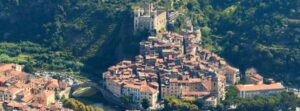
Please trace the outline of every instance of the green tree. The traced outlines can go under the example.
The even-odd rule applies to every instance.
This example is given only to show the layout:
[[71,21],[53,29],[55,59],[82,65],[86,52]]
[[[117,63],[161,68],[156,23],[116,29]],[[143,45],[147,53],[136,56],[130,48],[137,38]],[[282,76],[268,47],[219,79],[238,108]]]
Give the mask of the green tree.
[[202,33],[202,35],[206,37],[210,35],[211,31],[211,30],[212,29],[207,26],[206,26],[201,29]]
[[26,64],[23,70],[28,73],[34,73],[34,69],[32,65],[27,64],[27,66]]
[[192,103],[189,107],[189,110],[192,111],[199,111],[199,107],[197,105],[193,104]]
[[230,86],[228,89],[227,93],[226,91],[226,95],[225,99],[224,104],[229,105],[233,105],[238,103],[240,99],[238,94],[238,90],[236,86]]
[[131,97],[129,96],[125,96],[121,98],[121,101],[124,103],[130,103],[131,101]]
[[281,94],[280,107],[281,108],[285,110],[296,110],[296,108],[299,104],[299,100],[296,96],[295,94],[291,93],[284,92]]
[[199,107],[200,107],[200,108],[204,106],[204,100],[200,99],[196,99],[193,103]]
[[63,105],[64,107],[72,109],[76,111],[101,111],[101,109],[92,107],[93,106],[86,105],[79,101],[75,99],[71,98],[69,99],[64,99],[63,101]]
[[150,107],[150,103],[148,99],[144,98],[143,100],[142,98],[142,103],[141,103],[143,108],[146,109],[148,109]]

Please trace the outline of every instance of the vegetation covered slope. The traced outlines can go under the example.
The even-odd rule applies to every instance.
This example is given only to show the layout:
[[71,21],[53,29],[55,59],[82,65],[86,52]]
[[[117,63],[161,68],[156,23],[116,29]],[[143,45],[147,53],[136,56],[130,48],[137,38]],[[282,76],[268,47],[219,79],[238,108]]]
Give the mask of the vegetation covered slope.
[[297,67],[300,65],[300,8],[299,10],[300,3],[299,1],[287,0],[269,1],[265,0],[261,1],[245,1],[236,2],[226,6],[226,4],[220,5],[225,7],[223,11],[223,15],[217,20],[219,24],[214,25],[219,28],[214,31],[222,37],[220,41],[218,42],[223,49],[222,54],[231,62],[243,70],[250,67],[257,67],[261,73],[268,77],[276,76],[277,79],[285,78],[287,80],[292,80],[289,78],[295,78],[293,80],[294,84],[300,84],[300,74]]
[[[28,63],[28,61],[35,61],[33,63],[35,67],[43,68],[53,70],[71,69],[77,71],[81,69],[92,70],[97,69],[96,72],[100,69],[104,69],[108,66],[111,65],[124,58],[128,58],[138,52],[138,43],[141,39],[132,37],[132,22],[130,4],[124,5],[126,3],[121,1],[112,1],[103,3],[102,0],[54,0],[50,1],[22,0],[2,0],[0,3],[0,7],[1,11],[0,18],[0,31],[1,51],[7,59],[0,62],[10,62],[14,61],[20,63]],[[68,59],[72,59],[69,63],[75,62],[75,66],[71,66],[66,63]],[[34,47],[26,47],[34,43]],[[26,59],[21,55],[26,55]],[[61,55],[63,59],[58,59]],[[78,65],[76,62],[77,61],[81,62]],[[29,51],[27,50],[33,50],[36,52]],[[22,44],[26,46],[22,48]],[[7,55],[11,58],[6,57]]]
[[[274,77],[278,80],[288,80],[287,84],[292,84],[296,85],[300,83],[300,74],[297,67],[300,65],[300,14],[300,2],[293,0],[278,0],[274,1],[262,0],[259,1],[255,0],[230,0],[226,1],[218,0],[190,0],[186,1],[182,0],[179,2],[174,3],[174,8],[180,11],[190,19],[194,25],[198,25],[202,27],[202,33],[204,36],[205,47],[217,52],[227,59],[226,60],[235,66],[239,67],[243,71],[251,66],[257,68],[260,73],[267,77]],[[175,27],[182,27],[182,21],[186,21],[184,19],[178,21]]]
[[[138,43],[142,38],[132,36],[132,18],[130,6],[144,0],[111,0],[104,2],[101,0],[53,0],[49,1],[23,0],[0,0],[0,7],[0,41],[5,42],[9,42],[18,46],[26,41],[32,42],[42,49],[47,50],[43,57],[40,57],[38,53],[33,54],[27,50],[19,50],[19,53],[11,54],[12,50],[9,48],[1,48],[3,56],[12,61],[24,62],[33,61],[40,61],[40,58],[48,58],[47,55],[52,55],[51,60],[34,65],[41,67],[41,64],[46,63],[43,67],[47,67],[61,66],[66,69],[86,69],[90,70],[99,69],[104,69],[109,66],[124,58],[129,58],[138,52]],[[204,47],[212,50],[220,54],[235,66],[239,67],[242,71],[250,67],[254,67],[265,76],[287,81],[292,85],[300,84],[300,75],[296,68],[300,65],[300,26],[300,4],[298,0],[278,0],[274,1],[266,0],[206,0],[175,0],[152,0],[165,9],[174,9],[181,13],[175,25],[170,27],[170,30],[178,31],[183,28],[187,19],[191,20],[193,25],[202,27]],[[63,66],[67,62],[62,58],[71,58],[68,63],[74,65]],[[24,59],[24,53],[28,56],[33,58],[29,59]],[[57,60],[55,54],[59,54],[60,59]]]

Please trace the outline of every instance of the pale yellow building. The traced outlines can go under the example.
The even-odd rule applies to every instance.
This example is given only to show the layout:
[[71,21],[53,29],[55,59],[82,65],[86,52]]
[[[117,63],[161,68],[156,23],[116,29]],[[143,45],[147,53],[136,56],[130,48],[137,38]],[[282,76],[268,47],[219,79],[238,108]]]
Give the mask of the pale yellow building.
[[272,84],[258,84],[254,85],[256,84],[240,85],[236,85],[238,89],[239,93],[239,96],[243,98],[249,97],[260,96],[268,96],[274,94],[280,93],[280,92],[284,91],[284,86],[280,83],[274,83]]
[[240,72],[239,69],[235,68],[231,66],[226,66],[223,70],[225,71],[223,72],[226,78],[226,84],[230,85],[234,85],[238,83],[239,79]]
[[59,92],[58,94],[60,97],[69,98],[70,96],[71,87],[67,87],[67,88]]
[[55,92],[53,91],[44,91],[40,93],[39,94],[34,96],[33,99],[33,103],[37,103],[45,106],[49,106],[51,103],[55,103]]
[[198,78],[191,78],[181,79],[181,80],[176,78],[172,78],[169,80],[169,84],[165,84],[162,88],[162,96],[165,97],[170,96],[174,96],[179,98],[183,98],[186,96],[196,96],[207,95],[207,91],[208,93],[210,90],[210,81],[202,81]]
[[147,99],[149,101],[150,105],[156,105],[158,101],[158,97],[159,91],[147,85],[142,85],[140,89],[141,103],[143,99]]
[[153,106],[157,104],[158,100],[158,96],[159,92],[158,90],[153,88],[146,84],[137,84],[127,83],[122,90],[123,97],[124,96],[131,97],[131,98],[133,101],[134,102],[140,103],[144,100],[142,99],[147,99],[149,102],[151,106]]

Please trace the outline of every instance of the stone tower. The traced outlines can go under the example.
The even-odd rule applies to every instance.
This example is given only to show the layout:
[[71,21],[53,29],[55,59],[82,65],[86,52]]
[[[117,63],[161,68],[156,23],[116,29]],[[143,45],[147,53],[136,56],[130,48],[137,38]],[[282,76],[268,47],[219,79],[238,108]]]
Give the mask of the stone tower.
[[200,28],[198,28],[195,30],[195,34],[197,39],[196,38],[197,42],[198,42],[202,44],[202,34]]
[[143,14],[144,12],[145,11],[139,8],[135,9],[134,10],[134,33],[136,33],[138,29],[139,23],[139,19]]
[[211,95],[217,98],[219,104],[220,101],[225,99],[225,84],[226,84],[224,75],[219,74],[216,72],[214,72],[214,73],[211,80],[212,80],[211,89]]
[[144,9],[145,10],[144,15],[150,15],[152,11],[154,11],[153,3],[148,4],[144,3],[143,5]]

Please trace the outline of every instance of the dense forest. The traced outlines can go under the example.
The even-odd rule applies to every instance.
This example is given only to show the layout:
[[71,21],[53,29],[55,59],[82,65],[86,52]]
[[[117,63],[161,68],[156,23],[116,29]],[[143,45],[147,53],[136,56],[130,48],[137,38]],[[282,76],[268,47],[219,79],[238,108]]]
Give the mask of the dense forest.
[[[109,66],[123,59],[131,59],[138,51],[138,42],[145,38],[147,34],[138,36],[133,36],[132,31],[132,12],[131,7],[146,0],[55,0],[48,1],[24,0],[1,0],[0,3],[0,53],[1,62],[14,62],[33,65],[33,67],[51,70],[56,70],[89,71],[93,73],[98,74]],[[180,29],[185,27],[185,21],[190,20],[194,26],[200,26],[203,34],[204,47],[213,51],[223,56],[228,62],[242,70],[251,67],[257,68],[260,73],[267,77],[274,77],[275,79],[284,81],[288,85],[300,85],[300,75],[297,69],[300,64],[300,1],[296,0],[235,0],[175,0],[153,0],[157,5],[168,10],[175,10],[181,13],[174,25],[169,26],[169,30],[180,32]]]
[[[300,84],[300,74],[297,68],[300,64],[300,19],[300,1],[290,0],[278,0],[274,1],[262,0],[258,1],[240,0],[230,0],[226,1],[216,0],[190,0],[186,3],[183,1],[175,3],[173,8],[182,12],[191,20],[194,25],[202,27],[202,33],[204,37],[204,47],[220,54],[230,63],[235,66],[240,68],[242,72],[249,67],[256,67],[260,73],[267,77],[272,77],[289,85],[295,85]],[[184,27],[181,23],[186,20],[186,16],[179,20],[177,27]],[[186,4],[186,8],[183,7],[179,4]]]

